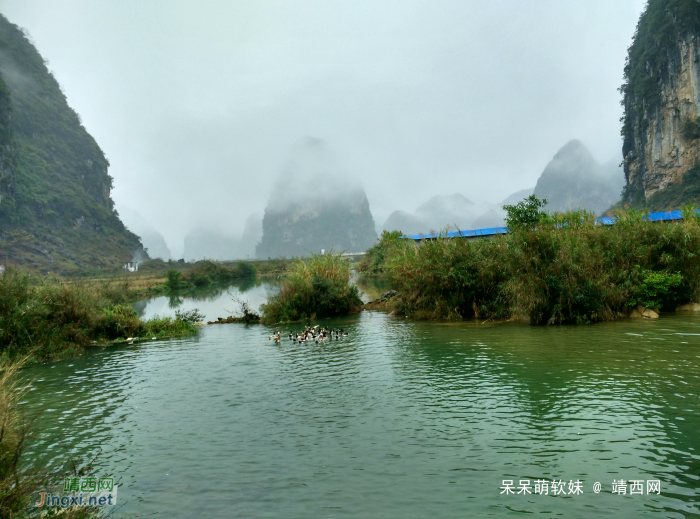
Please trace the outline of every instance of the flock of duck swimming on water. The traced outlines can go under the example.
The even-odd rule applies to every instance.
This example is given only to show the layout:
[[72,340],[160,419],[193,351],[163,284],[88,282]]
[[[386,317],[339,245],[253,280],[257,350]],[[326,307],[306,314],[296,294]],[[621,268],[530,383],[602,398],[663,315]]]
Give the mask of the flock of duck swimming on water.
[[[317,343],[321,343],[327,340],[338,339],[341,337],[347,337],[349,334],[341,329],[334,329],[328,330],[325,326],[319,330],[319,325],[311,327],[307,326],[302,332],[297,333],[289,332],[289,340],[299,343],[307,343],[310,341],[314,341]],[[276,334],[269,337],[269,340],[273,340],[278,344],[281,340],[283,331],[279,330]]]

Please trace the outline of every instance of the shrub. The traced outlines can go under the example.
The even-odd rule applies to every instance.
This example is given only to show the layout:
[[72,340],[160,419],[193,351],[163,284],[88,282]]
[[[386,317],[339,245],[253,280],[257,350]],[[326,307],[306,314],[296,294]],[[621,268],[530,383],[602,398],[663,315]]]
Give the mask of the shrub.
[[120,304],[115,305],[109,305],[102,310],[96,330],[98,337],[110,340],[138,336],[138,332],[140,325],[140,320],[137,313],[132,307]]
[[187,311],[181,311],[177,310],[175,313],[176,319],[186,322],[191,323],[195,323],[203,321],[205,317],[204,314],[200,313],[198,308]]
[[596,226],[592,215],[584,211],[573,211],[540,217],[536,231],[529,227],[535,219],[522,218],[507,235],[473,240],[440,238],[415,244],[412,240],[402,241],[385,261],[384,268],[391,285],[401,293],[398,309],[408,315],[433,319],[506,318],[525,315],[533,324],[582,323],[613,319],[622,314],[628,305],[644,304],[655,308],[672,309],[679,304],[698,300],[700,295],[700,218],[689,218],[680,223],[655,223],[645,219],[643,213],[632,211],[618,215],[616,226]]
[[27,356],[32,360],[56,358],[70,354],[79,353],[93,341],[110,340],[124,337],[171,335],[194,333],[195,329],[191,323],[176,319],[156,319],[149,321],[142,321],[134,309],[126,304],[112,302],[100,289],[100,285],[92,287],[81,283],[63,283],[53,278],[37,278],[13,269],[8,269],[0,278],[0,361]]
[[225,265],[220,263],[207,260],[196,262],[194,267],[185,273],[175,270],[169,270],[167,273],[166,287],[171,291],[196,288],[200,289],[218,284],[230,283],[237,280],[254,279],[257,277],[257,270],[253,264],[246,262],[237,262],[232,265]]
[[279,294],[270,298],[267,304],[261,306],[264,322],[273,323],[284,321],[296,321],[307,318],[337,316],[359,310],[361,303],[358,287],[350,284],[350,270],[348,262],[339,254],[331,253],[322,256],[314,255],[311,258],[300,260],[295,264],[285,281]]
[[166,285],[167,288],[172,291],[181,288],[182,280],[182,273],[179,271],[173,269],[169,269],[166,274],[167,278]]
[[632,292],[630,300],[628,302],[628,306],[635,306],[640,305],[657,310],[671,310],[688,301],[687,287],[683,282],[683,277],[680,272],[671,273],[667,272],[657,272],[638,269],[641,281]]

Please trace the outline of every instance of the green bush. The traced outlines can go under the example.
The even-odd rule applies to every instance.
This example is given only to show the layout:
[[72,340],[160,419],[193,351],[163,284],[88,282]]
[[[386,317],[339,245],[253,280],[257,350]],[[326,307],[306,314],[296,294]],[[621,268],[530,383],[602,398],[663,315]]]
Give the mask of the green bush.
[[294,266],[284,282],[279,294],[270,298],[267,304],[261,306],[264,322],[271,323],[286,321],[297,321],[301,319],[342,315],[358,310],[361,305],[358,288],[350,283],[350,272],[349,263],[339,254],[331,253],[322,256],[314,255],[311,258],[300,260]]
[[399,231],[383,231],[381,236],[378,242],[366,251],[364,255],[357,265],[357,271],[364,274],[380,274],[384,272],[385,261],[388,256],[390,256],[394,248],[402,242],[399,237],[403,234]]
[[166,276],[167,276],[166,285],[167,288],[172,291],[181,288],[182,282],[182,272],[172,269],[167,271]]
[[56,358],[81,352],[94,341],[114,340],[118,338],[175,335],[194,333],[195,329],[192,324],[179,319],[161,318],[143,322],[132,307],[122,303],[115,303],[108,297],[112,292],[100,293],[101,285],[91,286],[80,283],[63,283],[54,278],[38,278],[14,269],[8,269],[4,274],[0,274],[0,361],[12,360],[28,355],[34,360]]
[[203,321],[205,317],[204,314],[200,313],[198,309],[197,308],[187,311],[183,311],[177,310],[175,313],[176,319],[186,322],[191,323],[195,323]]
[[253,279],[257,278],[257,271],[254,265],[248,262],[237,262],[231,265],[227,265],[209,260],[204,260],[196,263],[193,268],[183,273],[174,269],[168,270],[167,275],[166,287],[171,291],[193,289],[198,289],[229,283],[240,280]]
[[683,277],[680,272],[671,273],[669,272],[657,272],[638,269],[640,281],[635,287],[628,302],[628,306],[635,306],[640,305],[657,310],[671,310],[688,301],[688,287],[683,282]]
[[596,226],[592,215],[584,211],[568,212],[540,218],[536,231],[528,227],[534,220],[522,220],[526,225],[517,225],[506,235],[474,240],[441,238],[423,241],[418,246],[411,240],[402,241],[385,261],[384,269],[391,286],[400,292],[399,310],[408,315],[432,319],[499,318],[527,317],[533,324],[582,323],[613,319],[621,315],[629,305],[643,304],[665,310],[690,301],[698,301],[700,294],[700,218],[691,218],[679,223],[655,223],[644,219],[642,213],[632,211],[618,215],[616,226]]

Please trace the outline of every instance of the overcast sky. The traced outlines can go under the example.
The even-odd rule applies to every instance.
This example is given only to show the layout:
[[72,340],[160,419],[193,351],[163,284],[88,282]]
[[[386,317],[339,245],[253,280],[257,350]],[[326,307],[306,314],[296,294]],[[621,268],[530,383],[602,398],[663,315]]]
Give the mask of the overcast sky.
[[110,159],[116,206],[136,210],[164,235],[175,255],[182,250],[182,239],[191,227],[207,226],[241,233],[247,214],[265,209],[274,180],[295,143],[306,135],[325,139],[347,171],[364,184],[375,219],[382,223],[395,208],[411,211],[433,195],[459,192],[476,202],[497,202],[521,188],[532,187],[549,160],[572,137],[582,140],[600,162],[621,158],[619,91],[625,57],[645,0],[378,1],[84,0],[0,0],[0,10],[9,20],[27,30],[86,126]]

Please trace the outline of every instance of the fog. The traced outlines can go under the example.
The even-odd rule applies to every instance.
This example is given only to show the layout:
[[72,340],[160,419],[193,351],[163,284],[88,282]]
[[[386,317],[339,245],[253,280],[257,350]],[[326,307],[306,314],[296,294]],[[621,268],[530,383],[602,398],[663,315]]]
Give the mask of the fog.
[[305,137],[294,144],[289,154],[271,188],[271,194],[265,209],[268,213],[281,213],[289,210],[292,205],[297,206],[314,205],[344,199],[354,192],[363,189],[357,177],[347,173],[338,162],[332,149],[321,139],[310,137]]
[[190,229],[205,228],[240,237],[249,214],[263,212],[280,171],[298,141],[308,136],[325,140],[347,175],[364,185],[375,221],[382,222],[395,210],[413,211],[433,196],[459,193],[477,203],[497,203],[516,191],[532,187],[554,154],[571,139],[582,140],[600,164],[620,156],[620,87],[626,51],[645,1],[641,0],[513,1],[395,2],[296,2],[137,0],[3,0],[0,9],[10,21],[26,29],[86,126],[110,159],[116,209],[134,211],[163,234],[172,253],[178,257]]

